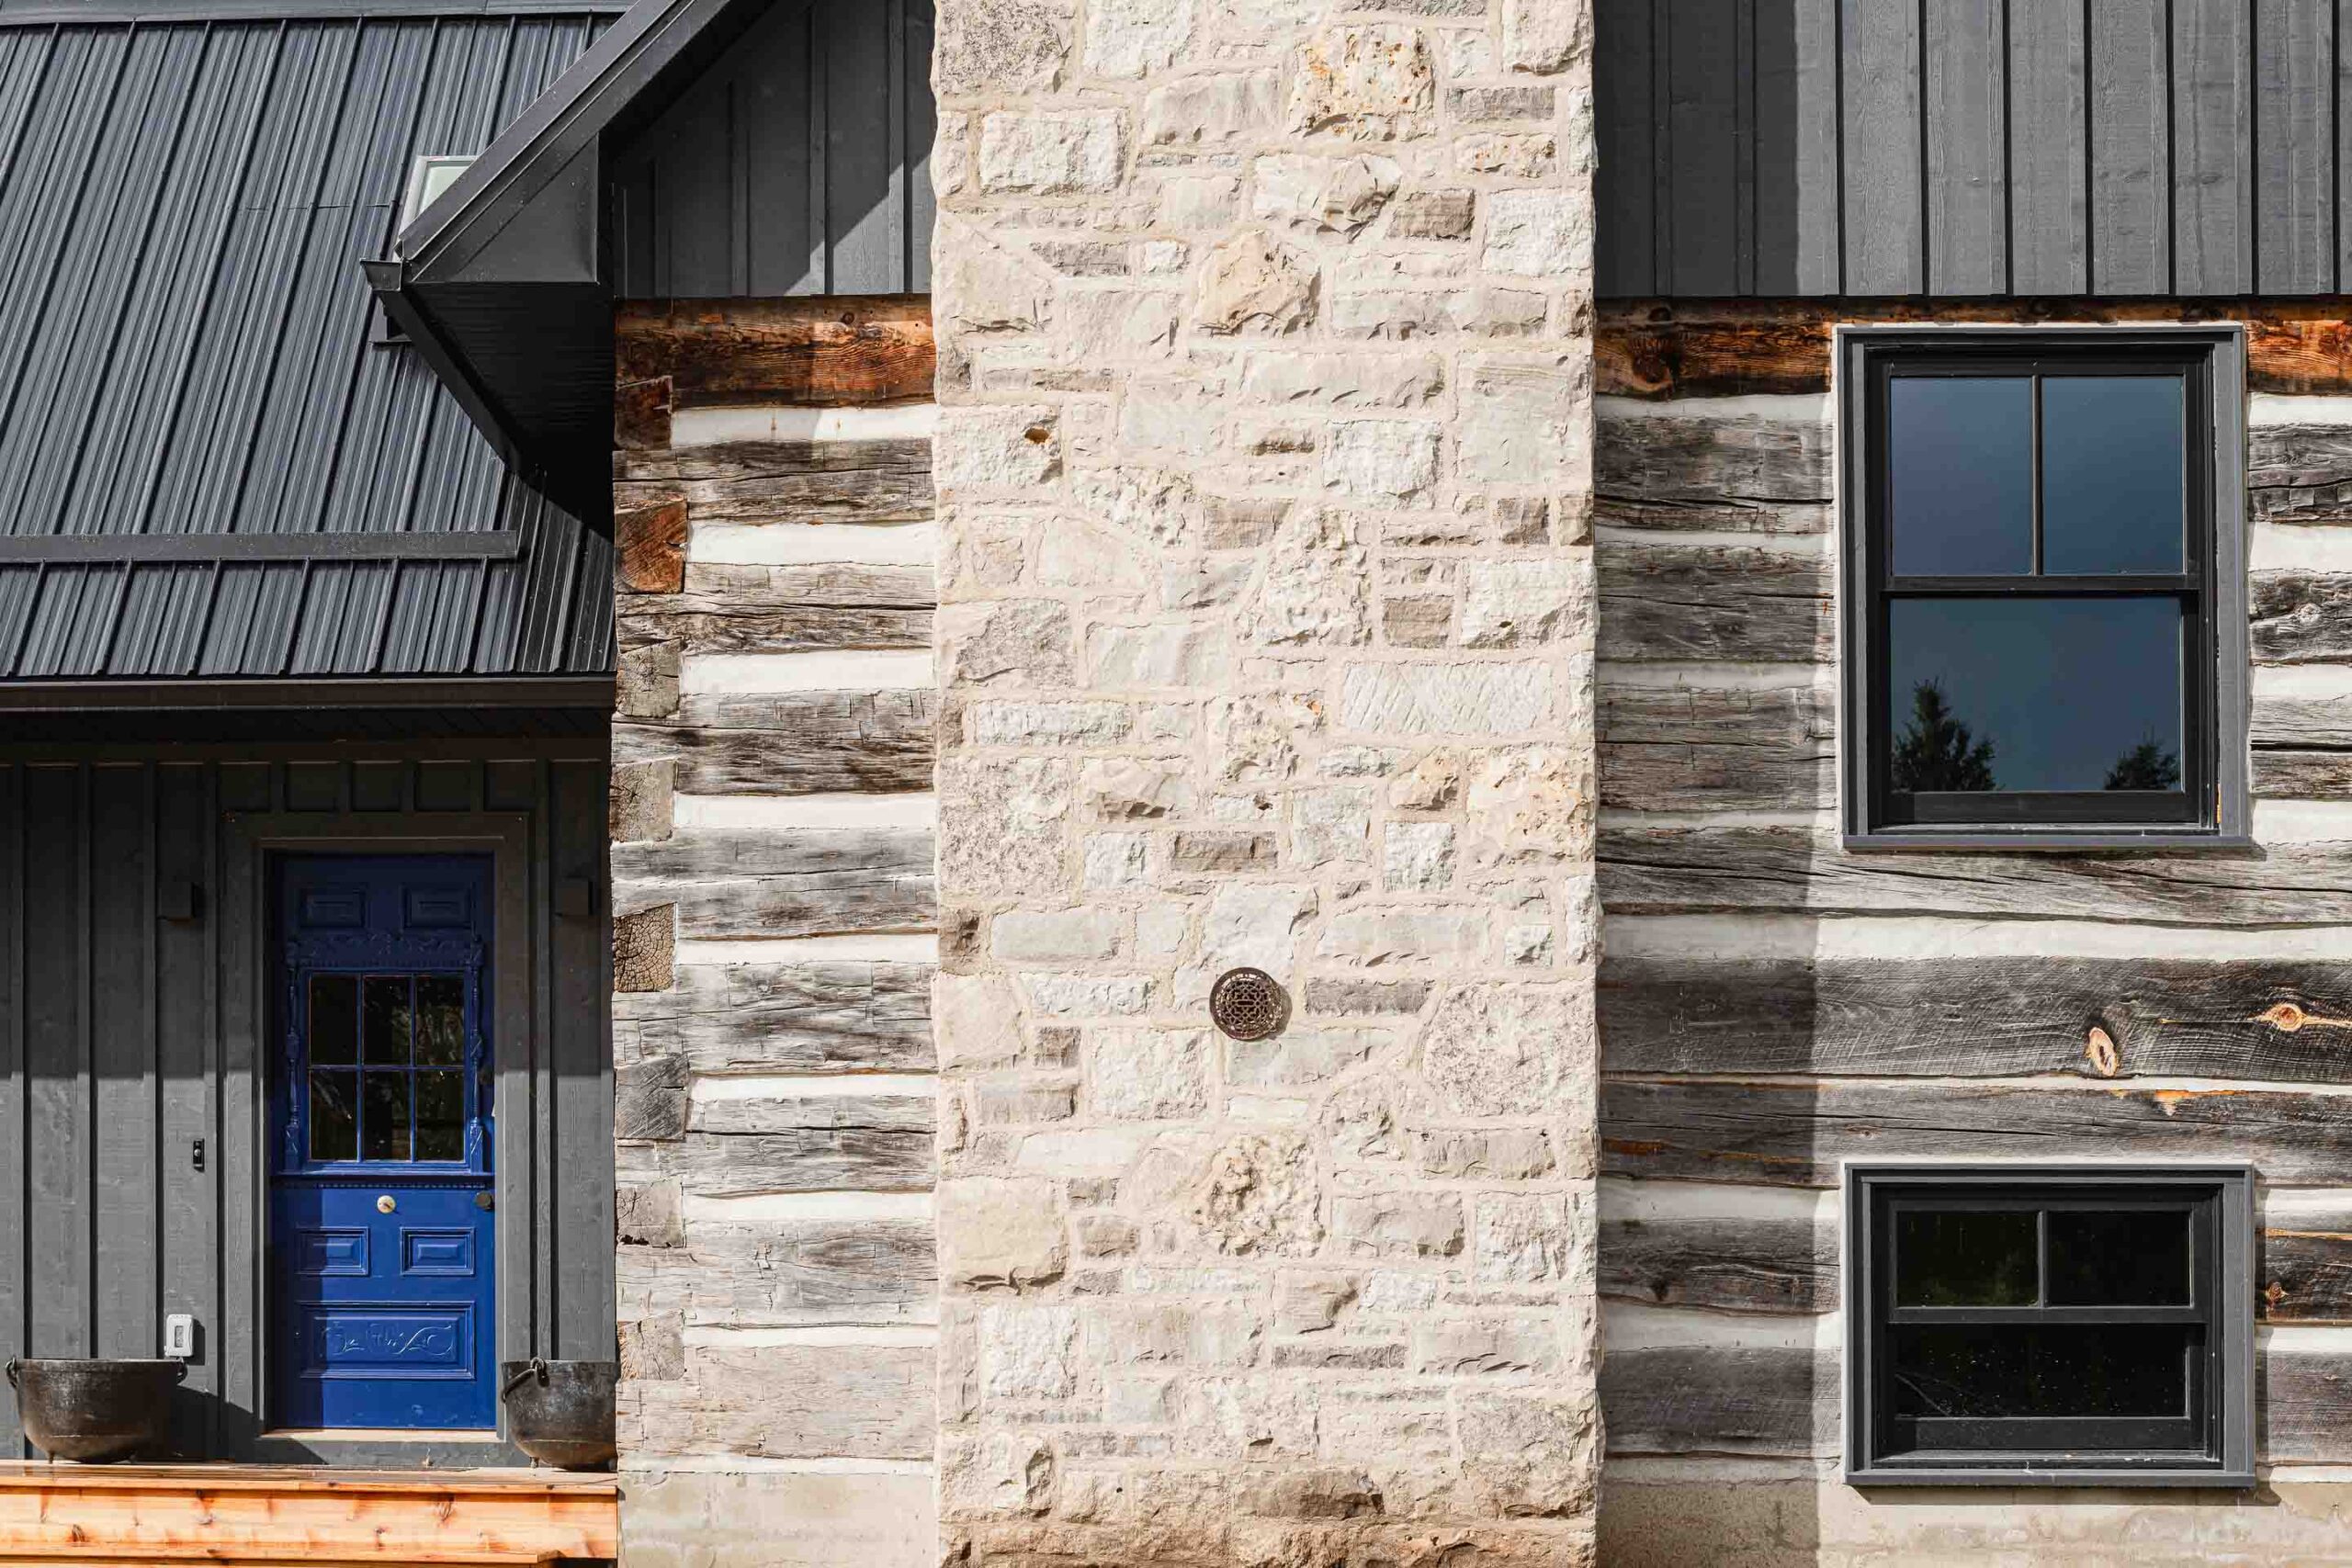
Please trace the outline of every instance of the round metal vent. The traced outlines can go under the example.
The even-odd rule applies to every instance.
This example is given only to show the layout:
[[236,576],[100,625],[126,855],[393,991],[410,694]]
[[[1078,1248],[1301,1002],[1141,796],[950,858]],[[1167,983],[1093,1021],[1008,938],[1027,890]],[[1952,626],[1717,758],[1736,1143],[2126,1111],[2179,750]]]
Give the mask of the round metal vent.
[[1221,974],[1212,987],[1209,1003],[1212,1021],[1223,1033],[1238,1041],[1258,1041],[1280,1032],[1287,1022],[1289,1009],[1288,998],[1271,976],[1257,968],[1240,967]]

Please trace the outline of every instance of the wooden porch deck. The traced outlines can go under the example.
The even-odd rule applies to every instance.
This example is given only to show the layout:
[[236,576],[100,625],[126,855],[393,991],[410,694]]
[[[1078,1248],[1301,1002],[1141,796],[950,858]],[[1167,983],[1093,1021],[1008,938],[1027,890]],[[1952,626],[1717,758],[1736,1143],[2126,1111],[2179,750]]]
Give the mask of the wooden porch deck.
[[526,1470],[359,1471],[235,1465],[116,1466],[0,1462],[0,1564],[216,1563],[255,1565],[540,1563],[566,1558],[610,1559],[616,1556],[618,1487],[614,1476]]

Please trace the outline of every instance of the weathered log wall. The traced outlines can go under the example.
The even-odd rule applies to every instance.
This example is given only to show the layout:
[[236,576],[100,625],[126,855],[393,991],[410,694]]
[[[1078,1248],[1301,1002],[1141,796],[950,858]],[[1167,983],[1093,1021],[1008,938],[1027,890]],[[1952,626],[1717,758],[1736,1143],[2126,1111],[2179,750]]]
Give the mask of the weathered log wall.
[[[1850,311],[1763,303],[1611,307],[1600,325],[1597,570],[1600,592],[1602,1212],[1598,1276],[1610,1317],[1602,1395],[1611,1451],[1624,1465],[1731,1466],[1705,1483],[1834,1460],[1840,1447],[1838,1163],[1850,1156],[2249,1158],[2262,1172],[2262,1444],[2272,1466],[2352,1460],[2352,1420],[2338,1393],[2352,1374],[2352,1197],[2344,1154],[2352,1119],[2352,421],[2330,394],[2352,393],[2352,331],[2322,306],[1919,306],[1871,313],[1899,320],[2246,320],[2251,329],[2248,528],[2254,668],[2250,756],[2256,848],[2208,854],[1849,853],[1837,833],[1836,520],[1829,328]],[[1604,1517],[1604,1543],[1631,1541]]]
[[620,950],[616,994],[623,1467],[634,1478],[623,1531],[632,1559],[771,1562],[776,1538],[819,1514],[876,1547],[875,1563],[928,1561],[936,1289],[930,986],[936,919],[933,871],[932,497],[928,407],[847,408],[928,396],[932,375],[928,301],[821,299],[622,306],[617,326],[622,387],[616,509],[623,559],[612,857]]

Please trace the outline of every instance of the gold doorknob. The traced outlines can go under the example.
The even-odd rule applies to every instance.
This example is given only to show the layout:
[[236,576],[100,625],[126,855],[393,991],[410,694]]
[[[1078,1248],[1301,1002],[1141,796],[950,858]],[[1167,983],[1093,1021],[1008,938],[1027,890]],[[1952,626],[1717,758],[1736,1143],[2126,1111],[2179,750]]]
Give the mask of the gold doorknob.
[[396,1200],[390,1194],[379,1195],[376,1201],[376,1207],[380,1213],[389,1214],[394,1213],[397,1207]]

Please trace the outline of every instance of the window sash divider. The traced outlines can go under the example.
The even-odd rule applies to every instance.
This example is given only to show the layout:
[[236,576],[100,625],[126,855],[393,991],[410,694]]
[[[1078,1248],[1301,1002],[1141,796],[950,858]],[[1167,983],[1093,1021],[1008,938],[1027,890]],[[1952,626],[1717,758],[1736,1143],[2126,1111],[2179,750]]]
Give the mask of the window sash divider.
[[2074,1305],[2003,1307],[1983,1306],[1948,1307],[1900,1306],[1888,1309],[1883,1319],[1891,1326],[1972,1327],[1976,1326],[2118,1326],[2163,1325],[2200,1326],[2211,1323],[2212,1314],[2207,1305],[2193,1303],[2186,1305]]
[[1885,597],[2062,598],[2125,596],[2193,598],[2202,592],[2202,574],[2167,575],[2100,574],[2060,576],[1889,576],[1879,592]]

